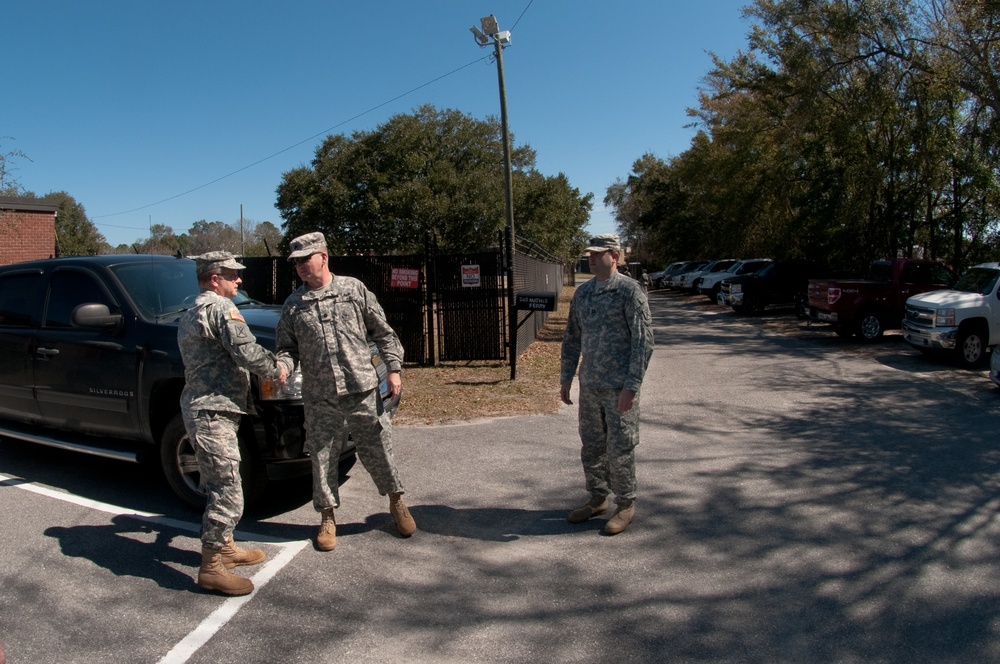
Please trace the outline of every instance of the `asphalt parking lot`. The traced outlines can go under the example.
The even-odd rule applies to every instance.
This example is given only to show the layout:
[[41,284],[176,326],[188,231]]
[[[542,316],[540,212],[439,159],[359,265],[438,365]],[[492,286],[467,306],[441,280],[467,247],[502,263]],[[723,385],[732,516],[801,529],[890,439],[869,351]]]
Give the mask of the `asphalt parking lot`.
[[258,543],[270,557],[264,566],[249,569],[258,590],[243,599],[203,593],[196,585],[198,515],[179,507],[158,478],[131,465],[0,440],[0,637],[10,663],[33,662],[971,662],[1000,661],[1000,521],[1000,454],[996,442],[1000,396],[982,372],[965,372],[916,354],[893,336],[873,346],[860,346],[782,315],[744,320],[698,298],[651,294],[657,345],[644,389],[637,521],[615,538],[601,535],[602,518],[573,527],[564,515],[584,498],[573,407],[548,416],[506,418],[457,426],[396,428],[396,451],[419,532],[407,541],[396,536],[386,506],[359,464],[343,489],[336,551],[322,554],[309,541],[319,520],[309,504],[308,482],[276,485],[265,506],[246,514],[237,538]]

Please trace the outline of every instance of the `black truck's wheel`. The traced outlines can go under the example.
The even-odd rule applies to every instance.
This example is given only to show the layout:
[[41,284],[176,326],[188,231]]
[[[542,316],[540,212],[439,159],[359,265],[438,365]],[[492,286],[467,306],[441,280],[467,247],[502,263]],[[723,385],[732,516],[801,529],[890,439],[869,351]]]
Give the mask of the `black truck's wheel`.
[[[200,473],[193,446],[186,432],[181,415],[177,413],[165,427],[160,443],[160,458],[162,471],[168,484],[177,496],[186,504],[197,509],[203,509],[205,505],[205,496],[200,487]],[[245,503],[250,504],[261,494],[267,482],[266,470],[255,449],[249,449],[243,444],[241,431],[241,456],[240,471],[244,495]]]

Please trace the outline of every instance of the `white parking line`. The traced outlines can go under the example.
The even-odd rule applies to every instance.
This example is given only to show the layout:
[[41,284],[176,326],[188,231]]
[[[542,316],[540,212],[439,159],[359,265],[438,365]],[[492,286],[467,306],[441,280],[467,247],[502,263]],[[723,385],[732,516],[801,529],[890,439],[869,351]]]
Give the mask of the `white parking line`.
[[266,585],[308,542],[300,541],[281,545],[281,551],[275,556],[267,561],[251,579],[256,589],[248,596],[227,598],[222,605],[207,617],[190,633],[159,661],[159,664],[183,664],[221,628],[232,618],[241,607],[252,599],[262,587]]
[[[307,545],[308,541],[289,541],[267,536],[260,536],[237,531],[238,539],[272,544],[280,547],[279,553],[267,560],[251,578],[256,590],[250,594],[240,597],[228,597],[223,600],[222,605],[205,618],[197,627],[178,643],[160,660],[160,664],[183,664],[237,613],[240,608],[248,602],[286,565]],[[160,525],[196,533],[200,532],[200,524],[191,523],[148,512],[129,509],[65,493],[34,484],[26,480],[6,475],[0,473],[0,486],[17,488],[47,497],[118,516],[128,516]]]

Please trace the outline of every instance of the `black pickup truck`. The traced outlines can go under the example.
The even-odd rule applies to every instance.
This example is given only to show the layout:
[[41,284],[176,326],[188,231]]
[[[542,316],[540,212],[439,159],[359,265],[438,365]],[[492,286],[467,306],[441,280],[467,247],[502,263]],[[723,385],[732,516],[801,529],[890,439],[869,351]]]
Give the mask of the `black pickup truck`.
[[[155,255],[109,255],[31,261],[0,267],[0,436],[123,460],[159,462],[170,487],[186,503],[197,508],[205,505],[193,450],[179,413],[179,398],[183,385],[183,367],[177,341],[177,320],[199,293],[193,260]],[[240,430],[244,493],[249,502],[259,496],[268,481],[308,474],[310,465],[304,450],[303,411],[299,392],[300,374],[295,373],[284,388],[253,379],[256,414],[245,417]],[[263,305],[239,296],[236,302],[259,343],[272,349],[281,307]],[[355,463],[353,446],[340,460],[343,474]],[[385,367],[373,350],[373,361],[385,387]]]
[[781,309],[798,310],[804,308],[808,295],[808,284],[810,279],[825,278],[848,278],[859,276],[845,271],[835,271],[820,262],[802,259],[788,259],[773,262],[757,272],[732,277],[724,280],[721,284],[721,292],[719,299],[722,304],[730,306],[737,314],[758,316],[766,310],[777,310]]

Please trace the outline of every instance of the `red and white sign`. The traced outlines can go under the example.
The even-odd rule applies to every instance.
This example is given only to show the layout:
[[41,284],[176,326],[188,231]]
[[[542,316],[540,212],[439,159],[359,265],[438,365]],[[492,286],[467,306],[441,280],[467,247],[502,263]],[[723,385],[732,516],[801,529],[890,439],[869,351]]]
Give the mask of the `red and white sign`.
[[393,267],[391,271],[391,287],[400,288],[415,289],[419,287],[419,269],[401,268]]
[[481,287],[480,265],[461,265],[462,277],[462,283],[463,287]]

